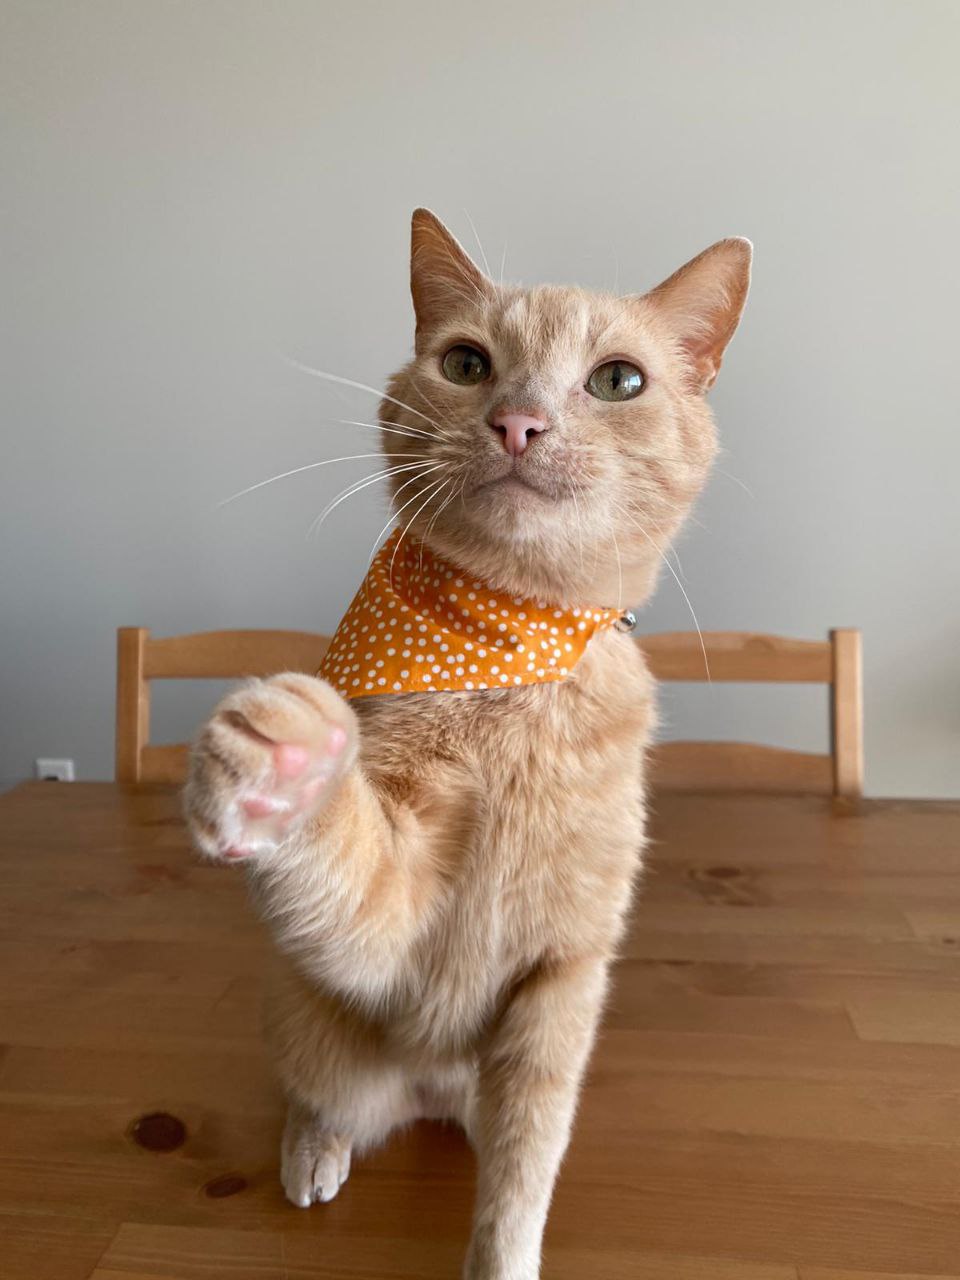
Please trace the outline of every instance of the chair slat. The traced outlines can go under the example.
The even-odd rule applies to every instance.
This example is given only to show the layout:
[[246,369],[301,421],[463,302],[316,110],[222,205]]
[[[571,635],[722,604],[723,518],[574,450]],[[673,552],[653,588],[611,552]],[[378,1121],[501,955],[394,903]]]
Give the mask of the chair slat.
[[315,673],[330,642],[330,637],[296,631],[271,631],[240,630],[198,633],[148,640],[144,661],[146,678],[239,678],[269,675],[291,670]]
[[181,784],[186,780],[189,756],[189,744],[165,744],[163,745],[147,745],[142,750],[140,780],[146,782]]
[[683,741],[658,743],[650,752],[649,770],[652,789],[679,791],[727,791],[768,792],[786,794],[831,794],[833,790],[833,771],[830,757],[748,743]]
[[[650,751],[648,769],[653,787],[665,790],[694,791],[727,790],[777,792],[787,794],[811,793],[830,794],[833,784],[830,758],[824,755],[809,754],[760,745],[731,742],[685,742],[658,743]],[[140,781],[179,784],[186,779],[189,754],[189,744],[145,745],[141,757]]]
[[788,682],[829,684],[832,679],[832,650],[829,642],[800,640],[772,635],[735,632],[704,632],[702,648],[699,635],[692,633],[664,633],[637,637],[637,643],[643,651],[653,675],[659,680],[703,682],[707,679],[704,648],[708,659],[710,679],[716,682]]

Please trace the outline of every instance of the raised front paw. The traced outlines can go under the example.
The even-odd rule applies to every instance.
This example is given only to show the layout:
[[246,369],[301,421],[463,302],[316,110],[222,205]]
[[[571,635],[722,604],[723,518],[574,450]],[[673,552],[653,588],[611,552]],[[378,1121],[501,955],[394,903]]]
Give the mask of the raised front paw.
[[356,756],[357,722],[347,703],[327,683],[297,672],[249,682],[228,694],[198,736],[191,753],[190,772],[184,795],[185,810],[192,838],[202,854],[215,859],[237,860],[272,853],[297,833],[305,821],[319,812]]

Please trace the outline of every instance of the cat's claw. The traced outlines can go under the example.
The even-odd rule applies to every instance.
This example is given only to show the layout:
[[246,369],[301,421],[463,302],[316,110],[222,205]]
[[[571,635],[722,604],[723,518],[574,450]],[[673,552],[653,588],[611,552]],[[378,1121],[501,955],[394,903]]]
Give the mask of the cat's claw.
[[252,682],[234,691],[221,703],[195,743],[185,798],[186,813],[194,841],[202,853],[213,859],[235,862],[273,853],[321,808],[355,755],[356,728],[353,714],[343,699],[323,682],[305,675],[290,674]]
[[315,1119],[292,1115],[288,1119],[283,1138],[281,1153],[281,1181],[288,1200],[297,1207],[305,1208],[316,1202],[325,1203],[333,1199],[349,1176],[351,1160],[351,1143],[349,1139],[322,1130]]

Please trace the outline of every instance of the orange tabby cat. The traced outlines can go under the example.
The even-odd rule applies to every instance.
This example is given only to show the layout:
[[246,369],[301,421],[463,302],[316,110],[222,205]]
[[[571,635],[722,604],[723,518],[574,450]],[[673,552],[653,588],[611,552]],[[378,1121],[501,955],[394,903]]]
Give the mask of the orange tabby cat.
[[[603,626],[564,679],[509,688],[388,693],[347,701],[324,680],[294,673],[250,682],[226,697],[196,740],[185,803],[193,839],[207,857],[244,861],[256,902],[274,933],[279,956],[267,1014],[269,1040],[290,1104],[282,1148],[282,1185],[295,1205],[331,1200],[347,1177],[352,1152],[382,1141],[391,1129],[422,1116],[456,1118],[477,1150],[478,1180],[474,1225],[463,1276],[470,1280],[532,1280],[540,1274],[541,1236],[644,842],[643,756],[654,718],[652,681],[630,637]],[[571,611],[644,600],[654,586],[662,554],[704,482],[716,448],[713,421],[705,400],[746,299],[751,251],[745,239],[721,240],[645,296],[621,297],[551,286],[523,289],[491,283],[431,212],[418,209],[413,218],[412,290],[416,316],[416,355],[392,381],[380,410],[390,454],[414,465],[391,481],[407,539],[497,592]]]

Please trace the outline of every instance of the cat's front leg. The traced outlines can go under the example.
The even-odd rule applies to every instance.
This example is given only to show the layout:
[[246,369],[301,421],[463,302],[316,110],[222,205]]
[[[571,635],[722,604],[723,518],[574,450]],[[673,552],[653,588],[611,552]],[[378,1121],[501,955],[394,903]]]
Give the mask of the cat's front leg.
[[189,830],[200,852],[215,860],[239,863],[248,869],[255,899],[282,951],[297,956],[304,971],[322,984],[353,998],[380,1002],[403,971],[410,948],[430,920],[436,896],[446,892],[445,863],[465,845],[476,805],[462,770],[438,769],[407,804],[386,803],[359,759],[359,726],[351,706],[325,682],[298,673],[249,682],[225,697],[195,741],[184,799]]
[[232,861],[271,858],[304,827],[331,799],[356,757],[358,736],[356,717],[346,702],[325,682],[296,672],[250,682],[237,688],[220,703],[194,743],[184,801],[191,836],[199,850],[211,859]]
[[569,1138],[580,1083],[593,1040],[606,985],[606,960],[589,957],[544,964],[522,982],[514,993],[481,1058],[477,1134],[478,1184],[473,1230],[463,1280],[538,1280],[542,1238],[555,1179]]

